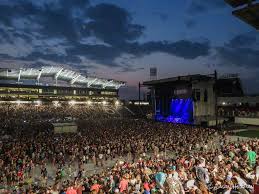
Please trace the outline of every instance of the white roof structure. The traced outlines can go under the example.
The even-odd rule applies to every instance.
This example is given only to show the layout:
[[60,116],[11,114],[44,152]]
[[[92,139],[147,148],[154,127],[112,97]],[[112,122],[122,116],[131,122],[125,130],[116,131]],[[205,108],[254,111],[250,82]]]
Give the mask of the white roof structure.
[[37,84],[40,84],[40,78],[44,77],[48,77],[52,78],[55,82],[56,86],[59,80],[64,81],[71,85],[79,85],[88,88],[101,88],[103,89],[108,88],[112,88],[119,89],[120,87],[125,85],[125,82],[113,80],[114,79],[106,79],[94,77],[90,77],[82,75],[80,73],[60,67],[56,67],[50,66],[52,67],[32,68],[10,69],[0,69],[0,80],[17,80],[18,83],[21,83],[21,80],[35,80]]

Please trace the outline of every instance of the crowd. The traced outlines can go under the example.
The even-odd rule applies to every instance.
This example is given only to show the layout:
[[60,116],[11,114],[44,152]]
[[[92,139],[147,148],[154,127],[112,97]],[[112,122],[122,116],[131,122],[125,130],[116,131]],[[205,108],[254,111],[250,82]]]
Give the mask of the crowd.
[[40,125],[48,123],[57,122],[64,122],[77,120],[81,120],[87,118],[87,119],[102,118],[102,119],[109,118],[117,118],[121,117],[121,107],[99,105],[95,104],[90,106],[83,104],[82,105],[62,104],[55,105],[51,104],[38,105],[30,104],[22,104],[18,105],[14,104],[5,104],[0,106],[0,129],[5,130],[10,127],[9,133],[17,130],[26,129],[30,128],[32,126],[40,124]]
[[255,118],[259,117],[259,108],[257,107],[230,107],[224,106],[226,107],[219,107],[218,112],[219,116],[226,117],[244,117]]
[[[67,112],[67,108],[55,110],[51,108],[40,112],[41,107],[35,112],[27,106],[24,111],[22,107],[11,110],[5,118],[6,112],[1,112],[1,118],[5,125],[1,124],[3,128],[1,137],[8,135],[6,138],[2,138],[0,144],[0,184],[2,188],[1,193],[49,193],[54,194],[58,193],[69,194],[94,193],[118,193],[133,194],[166,193],[170,194],[197,193],[253,193],[253,185],[258,183],[259,173],[258,153],[259,145],[259,140],[255,139],[246,141],[230,142],[224,133],[208,128],[161,123],[143,120],[115,118],[104,119],[100,118],[84,119],[82,107],[73,107],[74,111]],[[32,125],[21,128],[17,120],[22,119],[29,123],[36,118],[44,119],[42,115],[47,115],[47,121],[50,117],[59,118],[60,114],[70,114],[76,118],[81,118],[77,122],[79,129],[77,134],[54,134],[47,124],[40,123],[41,129],[34,129]],[[88,165],[97,166],[99,172],[92,172]],[[9,123],[4,120],[8,115]],[[14,122],[17,127],[13,128]]]

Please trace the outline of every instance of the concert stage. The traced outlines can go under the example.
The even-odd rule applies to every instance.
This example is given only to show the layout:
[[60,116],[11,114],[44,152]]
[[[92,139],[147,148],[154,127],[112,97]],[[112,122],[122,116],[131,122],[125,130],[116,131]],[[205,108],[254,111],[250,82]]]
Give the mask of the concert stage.
[[172,101],[170,103],[170,115],[168,116],[156,115],[156,120],[166,122],[178,123],[187,124],[193,124],[193,101],[190,97],[189,99],[172,99]]
[[151,101],[153,108],[153,118],[158,121],[165,122],[177,123],[186,124],[202,124],[209,125],[210,120],[209,118],[215,117],[215,93],[214,88],[216,79],[214,74],[210,75],[201,75],[200,74],[196,75],[180,76],[171,78],[149,81],[143,83],[143,85],[148,86],[150,90]]

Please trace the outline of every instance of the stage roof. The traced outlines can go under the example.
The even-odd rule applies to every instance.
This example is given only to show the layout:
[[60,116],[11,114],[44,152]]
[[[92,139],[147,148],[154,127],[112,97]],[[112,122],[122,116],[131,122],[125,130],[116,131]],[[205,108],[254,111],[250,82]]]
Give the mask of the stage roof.
[[36,84],[40,84],[40,79],[44,77],[48,77],[52,79],[51,81],[56,85],[57,85],[58,81],[64,81],[73,86],[79,85],[88,88],[112,88],[119,89],[120,87],[125,85],[125,82],[113,80],[114,79],[108,79],[93,77],[85,76],[75,71],[62,68],[63,67],[56,67],[50,66],[52,67],[44,67],[36,69],[34,68],[9,69],[0,69],[0,81],[3,80],[15,80],[19,83],[22,83],[22,80],[29,80],[36,81]]
[[243,21],[249,24],[258,30],[259,30],[259,3],[255,3],[257,4],[250,5],[246,7],[236,10],[232,12],[233,14],[234,15]]
[[188,82],[198,80],[210,80],[214,79],[214,75],[206,75],[196,74],[194,75],[190,75],[174,77],[162,79],[156,80],[147,81],[143,82],[143,85],[149,86],[161,84],[167,83],[180,82],[178,81]]

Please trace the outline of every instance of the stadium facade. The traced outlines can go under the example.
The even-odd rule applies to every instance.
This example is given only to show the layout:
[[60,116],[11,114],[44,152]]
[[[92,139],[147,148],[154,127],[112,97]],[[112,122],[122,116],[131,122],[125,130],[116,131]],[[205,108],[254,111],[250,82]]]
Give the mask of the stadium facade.
[[42,101],[40,102],[61,101],[65,102],[68,101],[72,101],[76,103],[82,102],[101,103],[110,103],[118,100],[118,91],[120,87],[125,85],[125,82],[110,79],[106,79],[81,75],[80,73],[60,67],[43,67],[38,69],[31,68],[27,69],[0,69],[0,98],[1,102],[18,102],[20,103],[25,102]]

